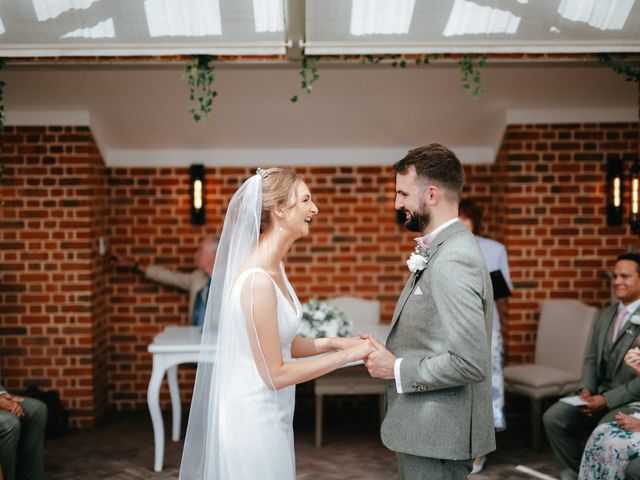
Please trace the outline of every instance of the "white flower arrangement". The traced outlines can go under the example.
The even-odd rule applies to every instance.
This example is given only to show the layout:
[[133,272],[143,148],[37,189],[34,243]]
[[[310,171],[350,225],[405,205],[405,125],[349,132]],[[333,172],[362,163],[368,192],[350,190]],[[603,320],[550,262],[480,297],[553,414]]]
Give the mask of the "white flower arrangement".
[[302,319],[298,334],[304,337],[313,338],[346,337],[351,336],[353,328],[352,323],[345,317],[343,313],[336,309],[328,301],[320,301],[316,299],[311,299],[302,305]]
[[411,254],[407,261],[407,265],[409,269],[413,274],[424,269],[427,265],[430,254],[427,248],[417,245],[415,249]]

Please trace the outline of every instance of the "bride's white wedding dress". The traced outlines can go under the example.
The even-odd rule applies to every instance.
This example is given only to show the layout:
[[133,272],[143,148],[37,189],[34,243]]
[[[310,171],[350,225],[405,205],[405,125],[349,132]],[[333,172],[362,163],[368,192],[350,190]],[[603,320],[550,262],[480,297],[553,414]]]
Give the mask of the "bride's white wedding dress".
[[254,175],[237,190],[228,205],[213,270],[202,333],[201,354],[197,371],[180,471],[179,480],[295,480],[295,464],[292,423],[294,410],[295,386],[274,390],[253,318],[245,318],[243,306],[253,306],[252,287],[249,283],[266,276],[272,281],[277,299],[277,320],[282,357],[285,362],[291,361],[291,343],[299,328],[302,309],[281,265],[281,272],[286,292],[281,291],[274,279],[261,269],[245,267],[246,263],[258,247],[262,206],[262,176]]
[[[222,478],[232,480],[295,480],[295,462],[292,425],[295,403],[295,384],[276,391],[265,383],[256,364],[261,359],[238,352],[232,369],[221,369],[223,389],[220,393],[219,414],[219,435],[220,457]],[[249,337],[253,321],[245,322],[241,299],[243,286],[258,275],[267,276],[273,283],[277,298],[278,328],[283,361],[291,361],[291,342],[298,331],[302,309],[299,301],[281,265],[281,271],[288,293],[294,304],[284,294],[270,275],[262,269],[252,268],[241,273],[231,290],[227,314],[236,319],[243,319],[234,323],[248,327],[235,329],[232,334],[238,338],[229,339],[239,350],[250,351]],[[243,290],[251,292],[251,288]]]

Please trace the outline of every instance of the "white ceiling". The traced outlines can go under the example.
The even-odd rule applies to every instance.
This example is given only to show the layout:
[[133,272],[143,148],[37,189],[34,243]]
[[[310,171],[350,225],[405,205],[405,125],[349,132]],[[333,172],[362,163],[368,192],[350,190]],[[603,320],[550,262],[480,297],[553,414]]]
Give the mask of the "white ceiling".
[[[419,67],[393,68],[388,64],[368,65],[337,60],[344,53],[597,52],[640,52],[640,2],[627,0],[1,0],[0,5],[0,57],[11,58],[0,79],[6,81],[5,98],[8,124],[20,125],[90,125],[107,165],[261,164],[388,163],[412,147],[435,141],[454,147],[464,162],[493,162],[507,123],[637,121],[639,87],[592,61],[509,61],[493,56],[481,71],[484,92],[477,102],[462,90],[458,64],[446,60]],[[218,93],[210,120],[196,124],[191,115],[183,63],[138,61],[64,61],[64,56],[163,55],[172,54],[277,55],[263,61],[216,62],[214,86]],[[320,76],[311,95],[301,92],[299,70],[300,44],[307,54],[331,54],[334,59],[318,63]],[[288,101],[293,94],[301,96],[298,104]],[[38,61],[19,58],[38,55]]]
[[[507,123],[638,121],[638,87],[601,65],[542,63],[532,64],[490,63],[481,71],[484,94],[475,102],[461,88],[459,67],[455,64],[437,64],[403,69],[382,65],[319,63],[320,78],[310,96],[301,91],[297,66],[288,63],[261,65],[222,64],[215,71],[215,90],[212,119],[197,124],[189,113],[188,87],[180,65],[132,66],[120,65],[52,67],[10,65],[0,75],[7,83],[5,94],[8,124],[19,125],[89,125],[108,165],[180,165],[199,163],[223,165],[388,163],[413,147],[435,141],[454,147],[464,162],[493,162]],[[301,95],[298,104],[288,101],[293,94]]]
[[633,0],[4,0],[0,4],[0,56],[129,55],[212,54],[285,54],[287,48],[302,42],[307,54],[459,52],[547,52],[640,51],[640,5]]

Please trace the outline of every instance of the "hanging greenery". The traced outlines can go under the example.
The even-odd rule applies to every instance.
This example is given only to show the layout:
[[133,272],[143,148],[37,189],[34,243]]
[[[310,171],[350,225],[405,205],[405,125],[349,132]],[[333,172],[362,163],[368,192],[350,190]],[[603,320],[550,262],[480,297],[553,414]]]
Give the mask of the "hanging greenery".
[[[317,69],[317,64],[316,64],[318,57],[314,56],[306,55],[303,52],[302,59],[302,67],[299,73],[302,78],[301,85],[302,89],[309,95],[312,91],[314,83],[320,78]],[[294,103],[298,101],[300,96],[295,95],[290,98],[290,101]]]
[[640,67],[634,67],[628,64],[619,63],[627,58],[627,54],[617,54],[615,59],[613,54],[605,53],[598,54],[599,63],[607,66],[613,70],[616,74],[624,76],[626,80],[638,83],[640,83]]
[[[486,65],[487,57],[486,55],[479,56],[478,62],[473,62],[478,56],[466,54],[458,62],[462,75],[461,81],[462,87],[473,99],[477,100],[482,92],[480,73],[480,69]],[[390,65],[394,68],[405,68],[411,63],[400,55],[390,54],[383,54],[381,55],[363,55],[360,60],[360,64],[379,64],[384,61],[390,61]],[[431,60],[436,60],[440,58],[440,54],[425,54],[414,59],[415,66],[428,65]],[[348,60],[352,58],[346,54],[343,59]],[[443,54],[444,58],[450,57],[450,54]]]
[[487,57],[486,55],[480,56],[479,60],[474,65],[474,55],[465,54],[458,63],[460,67],[462,75],[461,81],[463,89],[475,100],[478,100],[482,92],[480,73],[480,69],[486,65]]
[[217,96],[217,92],[213,90],[214,76],[214,67],[211,63],[212,57],[205,55],[199,55],[193,57],[187,65],[185,69],[190,91],[190,101],[197,101],[197,106],[189,110],[195,121],[198,122],[203,119],[207,120],[211,112],[213,99]]

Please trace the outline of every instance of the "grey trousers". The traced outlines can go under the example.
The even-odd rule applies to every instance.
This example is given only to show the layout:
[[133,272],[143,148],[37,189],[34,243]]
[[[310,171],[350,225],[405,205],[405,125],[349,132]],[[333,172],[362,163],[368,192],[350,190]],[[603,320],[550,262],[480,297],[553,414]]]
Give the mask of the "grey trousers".
[[588,416],[581,413],[578,408],[561,402],[556,402],[544,413],[543,420],[545,431],[557,462],[560,468],[562,480],[577,480],[582,454],[579,431],[590,433],[598,424],[613,421],[618,411],[624,411],[623,407],[602,411],[600,415]]
[[640,480],[640,458],[636,458],[636,459],[629,462],[625,471],[625,480]]
[[25,397],[21,405],[25,413],[24,417],[18,417],[10,412],[0,410],[0,464],[5,480],[44,480],[43,448],[47,414],[46,404],[38,400]]
[[466,480],[468,475],[472,470],[473,459],[459,461],[449,460],[444,460],[417,456],[396,452],[399,469],[399,480]]

